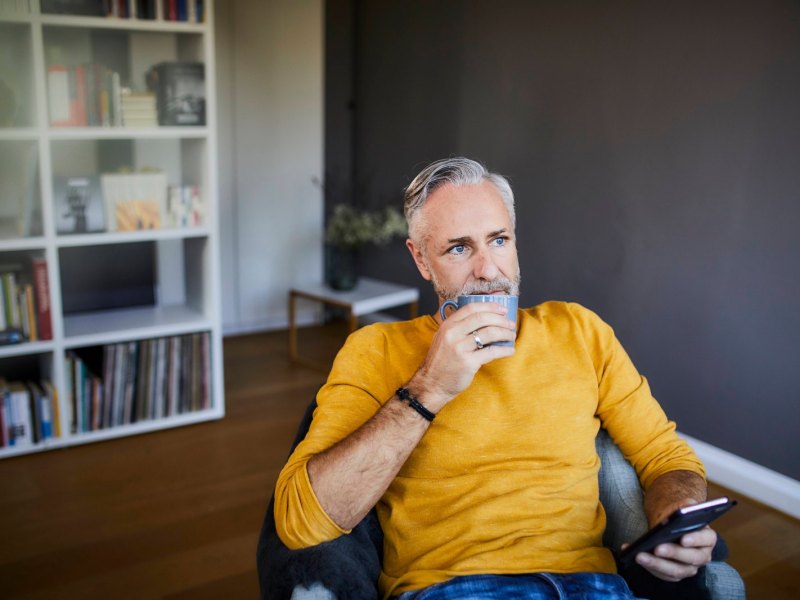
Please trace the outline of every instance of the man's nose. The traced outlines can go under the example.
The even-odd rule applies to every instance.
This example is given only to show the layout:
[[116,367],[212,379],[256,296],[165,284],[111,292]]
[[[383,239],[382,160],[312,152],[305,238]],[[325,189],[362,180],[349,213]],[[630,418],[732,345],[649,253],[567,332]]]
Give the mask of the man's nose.
[[478,279],[491,280],[495,279],[499,275],[499,270],[496,265],[489,249],[484,248],[475,254],[475,262],[473,270],[474,277]]

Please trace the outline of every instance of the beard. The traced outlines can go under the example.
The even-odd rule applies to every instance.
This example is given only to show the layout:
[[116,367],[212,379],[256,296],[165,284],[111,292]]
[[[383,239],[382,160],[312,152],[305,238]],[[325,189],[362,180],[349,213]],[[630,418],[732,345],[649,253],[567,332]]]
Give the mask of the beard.
[[519,296],[519,290],[521,278],[519,267],[513,280],[505,277],[498,277],[491,280],[478,280],[467,283],[459,289],[449,288],[441,284],[434,272],[428,264],[428,269],[431,276],[431,280],[435,293],[443,300],[454,300],[459,296],[470,295],[487,294],[497,290],[503,290],[507,295],[514,296]]

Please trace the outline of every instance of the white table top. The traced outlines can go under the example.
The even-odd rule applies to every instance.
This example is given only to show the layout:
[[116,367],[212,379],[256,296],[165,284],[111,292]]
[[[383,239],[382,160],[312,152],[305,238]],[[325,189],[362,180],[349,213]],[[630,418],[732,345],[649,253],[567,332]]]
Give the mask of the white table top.
[[419,290],[413,287],[409,287],[361,276],[354,290],[346,291],[335,290],[323,284],[309,284],[293,287],[292,290],[324,301],[328,300],[350,306],[353,314],[357,316],[373,313],[384,309],[419,301]]

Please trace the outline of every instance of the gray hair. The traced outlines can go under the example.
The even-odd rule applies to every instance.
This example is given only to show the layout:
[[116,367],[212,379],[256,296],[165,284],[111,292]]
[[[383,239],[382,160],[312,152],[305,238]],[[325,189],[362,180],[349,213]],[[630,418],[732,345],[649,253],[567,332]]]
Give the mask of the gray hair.
[[513,192],[507,179],[500,174],[489,172],[484,165],[474,160],[462,157],[457,157],[438,160],[430,164],[421,171],[406,188],[404,192],[404,212],[409,228],[409,237],[416,242],[422,242],[419,212],[435,189],[447,183],[457,186],[474,185],[487,181],[493,184],[500,194],[507,209],[513,229],[515,225],[515,213]]

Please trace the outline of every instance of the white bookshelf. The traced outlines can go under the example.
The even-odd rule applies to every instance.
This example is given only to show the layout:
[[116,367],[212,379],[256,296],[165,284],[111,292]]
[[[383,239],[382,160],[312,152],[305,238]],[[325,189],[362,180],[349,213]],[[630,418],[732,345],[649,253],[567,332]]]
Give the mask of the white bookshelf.
[[[217,147],[213,15],[212,0],[205,0],[203,23],[47,14],[41,13],[39,0],[30,0],[29,9],[12,13],[0,9],[0,166],[0,218],[0,273],[11,264],[25,264],[31,257],[47,260],[53,339],[0,346],[0,378],[10,381],[37,379],[51,381],[58,391],[61,435],[27,447],[0,447],[0,458],[175,427],[220,418],[224,415],[217,184]],[[67,357],[69,352],[96,351],[106,345],[207,333],[210,351],[210,407],[88,431],[73,431]],[[87,126],[51,127],[47,70],[54,64],[100,63],[121,74],[122,85],[145,92],[144,74],[151,65],[166,61],[203,62],[205,74],[205,125],[142,127]],[[143,231],[60,232],[58,219],[62,218],[56,181],[65,177],[96,177],[122,169],[157,169],[166,175],[168,185],[199,186],[203,201],[203,223],[188,227],[168,227]],[[92,281],[87,290],[75,289],[74,281],[109,268],[136,268],[136,248],[147,248],[146,256],[155,256],[154,301],[140,305],[93,308],[71,312],[75,294],[103,287],[103,281]],[[129,264],[107,264],[115,250],[135,249]],[[77,252],[83,258],[79,267],[65,259]]]

